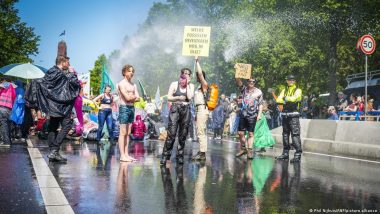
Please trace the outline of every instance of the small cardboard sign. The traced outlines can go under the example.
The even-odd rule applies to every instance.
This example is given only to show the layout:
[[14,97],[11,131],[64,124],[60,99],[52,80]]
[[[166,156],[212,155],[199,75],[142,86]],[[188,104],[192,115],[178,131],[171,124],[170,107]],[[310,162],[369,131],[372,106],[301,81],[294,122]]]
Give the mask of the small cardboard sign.
[[182,55],[187,56],[203,56],[208,57],[209,55],[210,37],[211,31],[211,27],[195,26],[185,26],[184,29]]
[[249,79],[251,78],[252,64],[249,64],[237,63],[235,66],[236,71],[235,76],[235,78]]

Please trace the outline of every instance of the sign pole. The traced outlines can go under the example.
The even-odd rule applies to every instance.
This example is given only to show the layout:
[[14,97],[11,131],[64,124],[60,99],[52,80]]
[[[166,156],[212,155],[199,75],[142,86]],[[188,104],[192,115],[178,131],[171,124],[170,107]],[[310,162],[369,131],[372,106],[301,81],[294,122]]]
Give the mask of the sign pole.
[[193,76],[193,80],[195,77],[195,73],[197,72],[196,69],[196,61],[194,59],[194,65]]
[[364,116],[364,120],[366,120],[367,113],[368,93],[367,88],[368,90],[368,55],[370,55],[375,51],[376,47],[376,43],[374,39],[371,35],[372,34],[368,34],[363,36],[359,39],[359,40],[357,44],[357,49],[359,49],[360,47],[361,51],[365,54],[365,96],[363,100],[365,103]]
[[365,55],[365,98],[362,100],[365,102],[365,106],[364,113],[365,117],[364,117],[366,121],[367,109],[367,102],[368,104],[367,98],[368,100],[367,95],[368,77],[368,57],[369,56]]

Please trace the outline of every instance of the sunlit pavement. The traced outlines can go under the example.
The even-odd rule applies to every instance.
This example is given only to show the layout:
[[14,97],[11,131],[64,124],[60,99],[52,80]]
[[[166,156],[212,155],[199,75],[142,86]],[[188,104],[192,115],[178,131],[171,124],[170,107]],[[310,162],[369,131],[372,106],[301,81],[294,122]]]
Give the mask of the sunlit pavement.
[[198,142],[186,142],[185,164],[183,166],[175,164],[174,151],[171,160],[166,166],[160,167],[158,156],[162,150],[163,142],[158,141],[138,142],[133,142],[130,147],[130,153],[139,161],[132,163],[119,162],[119,155],[118,146],[111,146],[108,142],[103,146],[99,146],[94,142],[65,142],[60,153],[68,158],[68,164],[49,163],[47,158],[48,150],[46,142],[37,140],[33,141],[34,146],[39,148],[75,213],[260,213],[304,213],[342,209],[342,213],[346,210],[380,210],[380,176],[379,163],[367,162],[308,154],[303,154],[301,164],[292,164],[285,161],[276,161],[273,156],[278,155],[281,151],[269,149],[262,155],[256,155],[252,161],[248,161],[246,157],[236,158],[234,156],[239,145],[231,141],[214,141],[210,140],[208,148],[207,159],[204,163],[191,161],[191,156],[198,152]]

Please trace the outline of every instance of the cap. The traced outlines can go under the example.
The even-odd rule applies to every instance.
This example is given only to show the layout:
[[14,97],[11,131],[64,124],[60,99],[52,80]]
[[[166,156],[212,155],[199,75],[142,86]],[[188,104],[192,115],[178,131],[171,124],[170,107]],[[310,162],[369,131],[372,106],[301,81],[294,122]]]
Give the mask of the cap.
[[295,80],[295,76],[292,74],[291,74],[287,76],[286,80]]

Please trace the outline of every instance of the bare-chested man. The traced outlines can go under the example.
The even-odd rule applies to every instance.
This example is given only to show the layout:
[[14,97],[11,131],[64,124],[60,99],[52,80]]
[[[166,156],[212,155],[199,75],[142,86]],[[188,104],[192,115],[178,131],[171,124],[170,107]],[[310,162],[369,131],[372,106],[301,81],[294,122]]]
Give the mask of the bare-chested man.
[[133,66],[126,64],[122,69],[122,74],[124,77],[124,79],[118,83],[117,87],[119,95],[119,113],[120,133],[118,141],[120,150],[120,161],[129,162],[137,160],[130,156],[129,155],[128,150],[129,140],[129,136],[131,132],[131,125],[134,120],[134,102],[139,101],[139,96],[137,86],[131,81],[135,71]]

